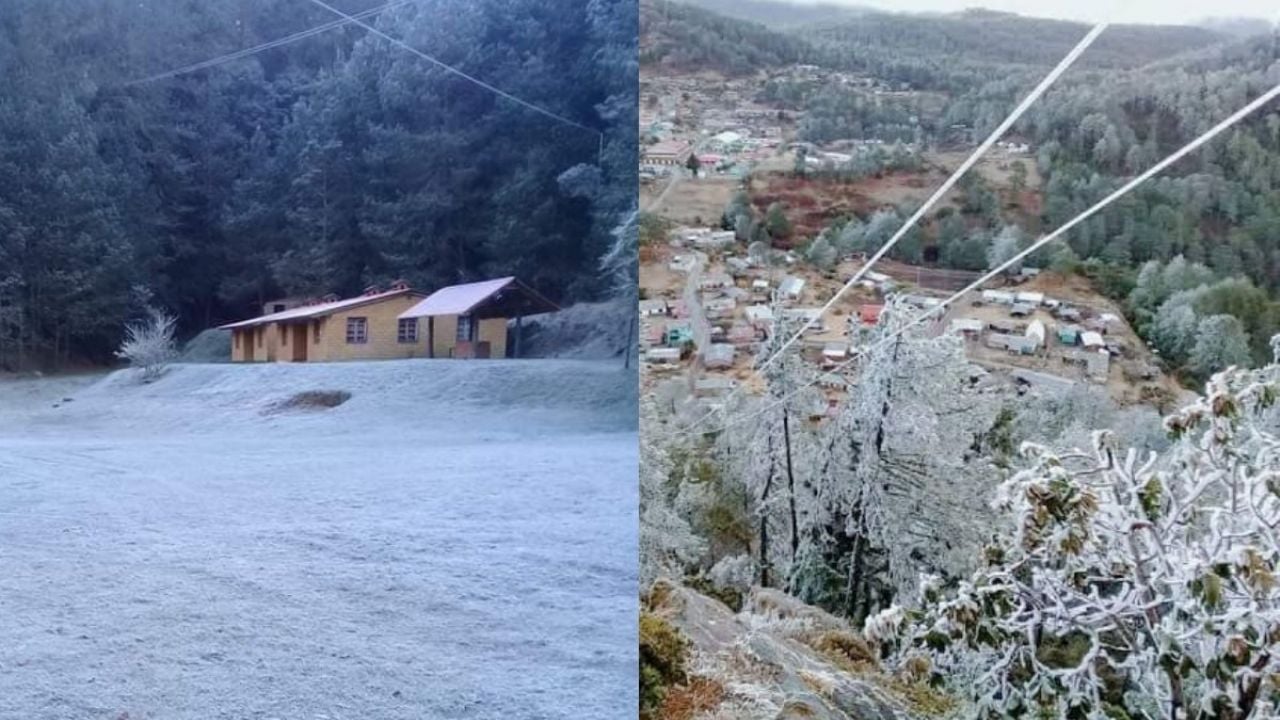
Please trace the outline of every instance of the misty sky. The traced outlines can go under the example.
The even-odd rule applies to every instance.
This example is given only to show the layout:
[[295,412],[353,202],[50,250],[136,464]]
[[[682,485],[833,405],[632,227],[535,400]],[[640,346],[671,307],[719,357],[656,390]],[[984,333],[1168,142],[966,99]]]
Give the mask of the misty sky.
[[[1130,22],[1176,24],[1189,23],[1207,17],[1257,17],[1280,22],[1280,3],[1276,0],[1216,0],[1208,4],[1200,0],[1091,0],[863,0],[851,3],[871,6],[886,10],[910,12],[927,11],[951,12],[971,7],[979,7],[1014,12],[1025,15],[1088,21],[1108,19],[1114,22]],[[838,4],[847,0],[835,0]]]

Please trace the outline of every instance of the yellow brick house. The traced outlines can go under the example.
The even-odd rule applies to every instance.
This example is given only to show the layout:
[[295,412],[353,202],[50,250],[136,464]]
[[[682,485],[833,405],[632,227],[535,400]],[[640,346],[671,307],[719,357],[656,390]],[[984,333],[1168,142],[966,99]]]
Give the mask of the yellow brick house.
[[222,326],[232,333],[232,362],[315,362],[436,357],[506,357],[507,318],[517,318],[517,348],[521,318],[525,315],[557,310],[555,305],[512,277],[445,288],[428,296],[399,281],[386,291],[371,287],[359,297],[305,302],[285,310]]

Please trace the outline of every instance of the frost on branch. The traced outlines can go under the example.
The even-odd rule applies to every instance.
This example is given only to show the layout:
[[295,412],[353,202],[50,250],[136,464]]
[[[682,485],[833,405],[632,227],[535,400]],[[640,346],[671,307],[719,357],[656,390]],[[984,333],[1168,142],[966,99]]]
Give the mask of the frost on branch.
[[159,310],[152,309],[145,320],[127,325],[125,329],[125,337],[116,355],[141,371],[142,379],[148,381],[158,377],[177,354],[175,339],[177,318]]
[[[764,371],[768,390],[762,398],[747,400],[723,415],[729,420],[719,446],[729,473],[744,491],[750,517],[752,537],[750,542],[761,586],[791,589],[801,553],[812,534],[815,501],[812,476],[816,455],[808,419],[823,400],[812,385],[813,371],[798,355],[798,347],[791,347]],[[793,336],[800,326],[784,321],[785,315],[778,306],[774,313],[779,319],[770,341],[761,348],[760,361],[778,352],[785,340]]]
[[916,579],[921,572],[953,576],[969,572],[975,551],[986,541],[991,524],[988,500],[996,481],[993,470],[977,447],[996,419],[1000,398],[976,387],[961,342],[952,336],[933,337],[919,328],[892,335],[915,315],[912,309],[890,300],[875,334],[866,341],[867,357],[839,417],[823,431],[814,469],[816,508],[814,548],[821,552],[830,593],[841,599],[806,597],[855,619],[862,619],[895,597],[910,598],[916,591]]
[[984,552],[984,566],[944,596],[933,589],[924,593],[922,610],[912,610],[898,645],[899,662],[925,654],[938,676],[971,693],[982,717],[1020,716],[1233,719],[1276,717],[1280,709],[1280,592],[1275,575],[1280,554],[1280,452],[1275,409],[1280,390],[1280,366],[1251,371],[1230,370],[1212,377],[1203,398],[1165,420],[1175,443],[1159,454],[1117,450],[1109,433],[1095,432],[1091,450],[1059,454],[1034,444],[1023,447],[1032,464],[1002,486],[997,505],[1015,521],[1014,531],[992,543]]

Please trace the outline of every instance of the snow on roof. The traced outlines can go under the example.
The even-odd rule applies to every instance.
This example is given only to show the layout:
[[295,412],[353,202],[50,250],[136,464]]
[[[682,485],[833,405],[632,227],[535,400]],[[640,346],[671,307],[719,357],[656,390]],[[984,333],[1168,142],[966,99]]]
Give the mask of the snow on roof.
[[422,296],[422,293],[406,288],[402,288],[384,292],[369,294],[343,300],[306,305],[283,311],[220,326],[220,329],[235,329],[260,325],[283,321],[302,320],[323,317],[336,312],[404,295]]
[[645,149],[645,155],[679,155],[690,150],[690,146],[687,142],[675,140],[663,140]]
[[790,295],[797,295],[801,293],[805,285],[805,279],[792,276],[787,276],[780,284],[779,289],[783,294]]
[[1086,347],[1100,347],[1105,344],[1102,335],[1094,331],[1086,331],[1081,334],[1081,344]]
[[949,330],[952,332],[980,332],[984,329],[984,324],[981,320],[972,318],[956,318],[951,321]]
[[731,344],[721,343],[711,343],[704,352],[704,366],[711,368],[729,367],[732,366],[736,353],[736,347]]
[[764,305],[753,305],[746,308],[746,316],[749,321],[774,320],[772,308]]
[[484,302],[510,287],[514,286],[539,301],[540,305],[554,307],[551,303],[519,283],[515,277],[505,277],[492,280],[449,286],[437,291],[399,316],[402,319],[406,319],[433,316],[466,314]]

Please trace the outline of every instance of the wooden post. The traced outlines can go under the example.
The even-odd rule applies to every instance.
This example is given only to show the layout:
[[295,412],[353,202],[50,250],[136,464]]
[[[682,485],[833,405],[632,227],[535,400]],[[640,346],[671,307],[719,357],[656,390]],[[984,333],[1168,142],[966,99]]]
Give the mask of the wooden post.
[[517,313],[516,320],[516,326],[513,358],[520,358],[522,335],[523,330],[522,325],[522,315]]
[[428,349],[427,358],[434,358],[434,316],[428,316],[428,328],[427,337]]

